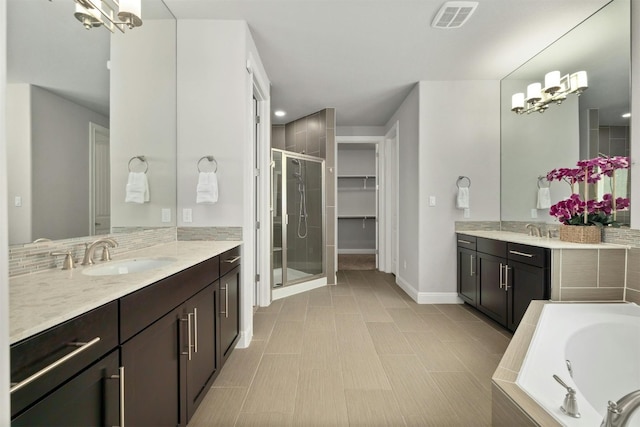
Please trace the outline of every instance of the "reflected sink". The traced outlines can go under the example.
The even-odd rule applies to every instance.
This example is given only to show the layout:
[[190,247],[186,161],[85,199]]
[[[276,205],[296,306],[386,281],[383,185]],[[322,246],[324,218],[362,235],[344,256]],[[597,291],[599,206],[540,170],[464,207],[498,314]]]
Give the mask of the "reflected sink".
[[168,266],[177,260],[175,258],[165,257],[157,257],[155,258],[136,258],[117,261],[113,261],[87,268],[81,271],[83,274],[91,276],[99,276],[118,275],[141,272]]

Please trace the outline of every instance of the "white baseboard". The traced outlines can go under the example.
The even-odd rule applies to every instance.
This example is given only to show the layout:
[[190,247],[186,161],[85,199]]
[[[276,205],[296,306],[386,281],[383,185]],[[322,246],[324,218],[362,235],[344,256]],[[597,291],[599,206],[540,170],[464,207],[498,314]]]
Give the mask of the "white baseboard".
[[325,286],[327,286],[327,277],[316,279],[305,282],[299,284],[282,287],[272,290],[272,300],[276,300],[297,294],[307,291]]
[[245,348],[249,347],[250,344],[252,339],[253,334],[252,331],[252,327],[248,330],[244,331],[240,331],[240,337],[235,347],[236,348]]
[[463,302],[455,292],[419,292],[405,280],[401,276],[396,276],[396,282],[417,304],[462,304]]

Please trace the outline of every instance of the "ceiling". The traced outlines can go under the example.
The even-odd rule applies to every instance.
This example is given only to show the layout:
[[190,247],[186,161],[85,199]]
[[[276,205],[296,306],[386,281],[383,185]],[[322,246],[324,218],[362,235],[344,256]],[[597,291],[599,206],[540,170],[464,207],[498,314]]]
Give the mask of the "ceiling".
[[[471,19],[460,29],[440,30],[430,27],[431,22],[444,0],[163,0],[177,19],[241,19],[247,21],[272,85],[271,98],[272,109],[284,109],[288,115],[282,119],[273,118],[273,123],[285,123],[327,107],[336,107],[338,126],[382,126],[387,122],[416,82],[423,80],[499,80],[603,6],[609,0],[479,0],[479,5]],[[102,29],[84,30],[73,17],[73,0],[8,0],[8,81],[27,81],[27,74],[36,75],[35,83],[74,99],[83,98],[98,111],[108,111],[108,73],[105,66],[108,56],[109,33]],[[61,71],[66,65],[83,62],[52,81],[41,71],[52,64]],[[153,19],[161,0],[143,0],[143,19]],[[64,37],[68,49],[64,52],[50,43],[54,35]]]

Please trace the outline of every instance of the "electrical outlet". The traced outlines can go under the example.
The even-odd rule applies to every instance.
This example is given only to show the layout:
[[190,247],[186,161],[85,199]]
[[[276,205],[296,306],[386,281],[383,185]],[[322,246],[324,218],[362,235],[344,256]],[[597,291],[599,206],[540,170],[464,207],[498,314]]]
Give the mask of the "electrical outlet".
[[184,208],[183,211],[183,222],[186,223],[190,223],[193,221],[192,218],[192,209],[188,208]]
[[22,205],[22,200],[21,196],[15,196],[14,201],[14,206],[17,207],[21,207]]
[[429,206],[432,207],[436,206],[436,197],[434,196],[429,196]]
[[165,223],[171,222],[171,209],[167,208],[162,208],[161,211],[161,220],[164,224]]
[[465,208],[463,211],[463,217],[466,218],[470,218],[471,214],[470,216],[470,208]]
[[531,209],[531,218],[537,218],[538,216],[538,214],[537,209]]

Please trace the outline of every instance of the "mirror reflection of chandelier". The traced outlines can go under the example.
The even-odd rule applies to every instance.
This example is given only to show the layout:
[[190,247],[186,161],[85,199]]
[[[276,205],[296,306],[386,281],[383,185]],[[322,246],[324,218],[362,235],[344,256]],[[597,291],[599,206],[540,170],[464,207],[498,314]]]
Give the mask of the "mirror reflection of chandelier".
[[545,75],[545,84],[544,89],[539,82],[532,83],[527,86],[526,98],[524,93],[516,93],[512,95],[512,104],[511,111],[520,114],[535,112],[543,113],[552,103],[561,104],[569,94],[577,94],[578,96],[588,88],[587,71],[579,71],[572,74],[567,74],[561,77],[560,71],[551,71]]
[[87,29],[102,26],[112,32],[117,29],[123,33],[125,26],[131,29],[142,25],[141,14],[141,0],[75,0],[75,11],[74,15],[82,24]]

